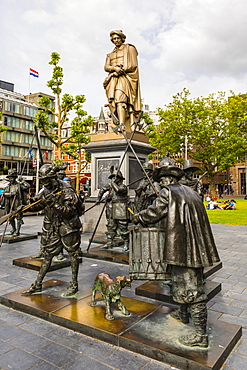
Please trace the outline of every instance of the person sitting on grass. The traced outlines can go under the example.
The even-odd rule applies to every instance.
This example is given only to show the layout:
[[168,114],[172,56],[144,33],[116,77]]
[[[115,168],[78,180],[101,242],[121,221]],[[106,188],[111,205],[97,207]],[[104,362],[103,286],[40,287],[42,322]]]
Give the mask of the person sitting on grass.
[[209,202],[206,208],[207,209],[223,209],[222,206],[221,208],[217,202],[217,199],[215,198]]
[[225,210],[236,210],[236,206],[235,202],[236,204],[235,200],[231,199],[232,200],[229,200],[228,204],[224,207],[222,208]]

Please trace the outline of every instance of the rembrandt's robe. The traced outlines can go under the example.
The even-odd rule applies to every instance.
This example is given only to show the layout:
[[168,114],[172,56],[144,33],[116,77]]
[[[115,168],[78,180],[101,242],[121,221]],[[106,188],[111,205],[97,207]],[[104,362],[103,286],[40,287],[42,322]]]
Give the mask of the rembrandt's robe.
[[[116,103],[126,103],[128,112],[129,113],[141,112],[141,104],[139,80],[138,66],[137,57],[138,53],[136,49],[133,45],[129,44],[122,44],[119,48],[115,47],[111,53],[107,55],[105,66],[105,71],[109,73],[104,83],[105,88],[111,112],[115,112],[116,108]],[[113,67],[120,66],[124,69],[124,74],[119,76],[114,71]]]

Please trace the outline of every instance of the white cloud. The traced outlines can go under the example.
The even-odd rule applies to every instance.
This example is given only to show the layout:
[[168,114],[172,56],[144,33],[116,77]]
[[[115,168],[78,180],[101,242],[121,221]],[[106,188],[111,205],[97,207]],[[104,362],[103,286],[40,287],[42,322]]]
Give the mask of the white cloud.
[[127,42],[134,44],[139,52],[142,98],[154,109],[171,101],[173,95],[185,87],[189,88],[194,96],[232,89],[237,92],[246,92],[246,78],[247,50],[244,43],[247,29],[247,6],[245,0],[237,0],[233,2],[229,0],[129,0],[123,1],[115,0],[0,0],[1,10],[0,17],[2,36],[0,67],[1,72],[0,79],[15,83],[16,92],[27,93],[29,67],[39,71],[40,78],[31,80],[31,92],[39,91],[50,92],[45,83],[51,76],[52,67],[48,63],[52,50],[61,53],[61,65],[64,69],[64,91],[73,94],[85,93],[87,100],[85,107],[90,114],[98,115],[106,100],[102,82],[105,76],[104,67],[105,55],[112,50],[113,46],[109,39],[109,32],[114,29],[122,29],[127,36]]

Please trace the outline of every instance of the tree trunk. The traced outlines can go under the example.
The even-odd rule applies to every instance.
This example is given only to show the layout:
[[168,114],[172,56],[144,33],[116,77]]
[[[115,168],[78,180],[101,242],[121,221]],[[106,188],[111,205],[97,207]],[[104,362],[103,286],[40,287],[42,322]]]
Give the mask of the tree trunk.
[[79,195],[80,185],[80,174],[82,169],[81,154],[81,150],[79,150],[78,162],[78,166],[76,174],[76,191]]
[[217,198],[217,194],[215,185],[214,180],[214,175],[212,174],[210,175],[209,173],[208,176],[207,175],[209,182],[209,193],[212,198]]

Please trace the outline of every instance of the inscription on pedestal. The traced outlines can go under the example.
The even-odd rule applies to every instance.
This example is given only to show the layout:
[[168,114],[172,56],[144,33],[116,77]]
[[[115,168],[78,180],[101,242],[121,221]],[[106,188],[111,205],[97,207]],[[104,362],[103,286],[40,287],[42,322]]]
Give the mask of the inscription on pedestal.
[[114,166],[119,165],[119,159],[107,158],[103,158],[101,159],[97,159],[96,171],[97,185],[97,189],[100,189],[109,183],[110,169],[111,166]]

